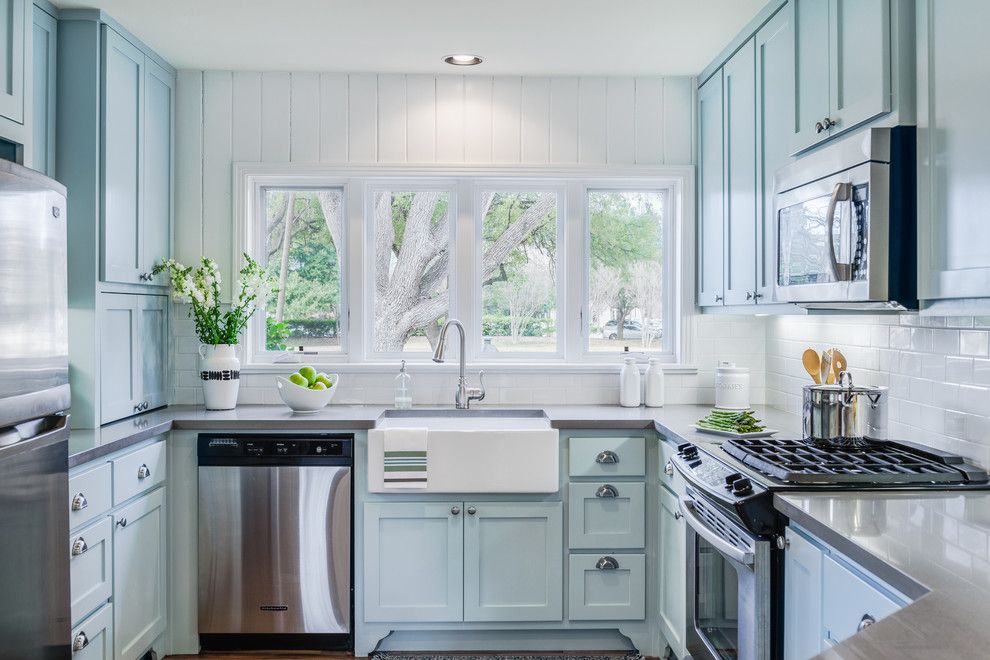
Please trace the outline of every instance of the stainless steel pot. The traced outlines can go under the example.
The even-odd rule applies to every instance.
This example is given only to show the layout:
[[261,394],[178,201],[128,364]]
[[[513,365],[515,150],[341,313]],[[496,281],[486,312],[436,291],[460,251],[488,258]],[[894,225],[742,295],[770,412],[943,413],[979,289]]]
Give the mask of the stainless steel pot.
[[811,385],[803,387],[803,430],[805,439],[835,445],[854,444],[868,440],[887,440],[887,422],[888,388],[877,386],[853,386],[851,374],[844,372],[839,375],[839,384],[827,385]]

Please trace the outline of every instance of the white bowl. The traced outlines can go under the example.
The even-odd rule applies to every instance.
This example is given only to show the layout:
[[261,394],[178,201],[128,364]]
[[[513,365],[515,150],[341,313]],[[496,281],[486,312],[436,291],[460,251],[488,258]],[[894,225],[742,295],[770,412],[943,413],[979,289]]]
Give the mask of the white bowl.
[[306,387],[296,385],[287,378],[278,376],[276,380],[277,389],[284,403],[296,413],[314,413],[325,407],[333,398],[338,388],[339,376],[335,374],[328,374],[332,386],[324,390],[312,390]]

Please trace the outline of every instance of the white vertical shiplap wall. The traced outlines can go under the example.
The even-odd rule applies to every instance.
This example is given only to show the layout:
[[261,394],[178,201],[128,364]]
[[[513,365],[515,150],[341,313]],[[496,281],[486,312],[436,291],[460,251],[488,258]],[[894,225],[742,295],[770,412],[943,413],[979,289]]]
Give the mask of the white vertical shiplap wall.
[[231,163],[236,162],[416,163],[526,165],[625,165],[689,164],[693,162],[693,78],[687,77],[539,77],[202,71],[181,71],[178,77],[175,258],[188,264],[206,253],[218,261],[226,284],[232,280],[231,239],[234,233]]

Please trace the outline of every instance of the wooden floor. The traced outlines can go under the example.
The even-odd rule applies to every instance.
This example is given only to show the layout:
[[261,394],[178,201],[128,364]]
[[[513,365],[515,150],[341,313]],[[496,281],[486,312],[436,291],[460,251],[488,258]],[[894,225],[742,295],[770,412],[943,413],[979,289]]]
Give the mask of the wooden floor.
[[299,652],[280,654],[272,654],[267,652],[247,653],[242,652],[236,653],[208,653],[197,655],[178,655],[166,656],[165,660],[315,660],[331,659],[336,660],[352,660],[355,656],[345,653],[313,652]]

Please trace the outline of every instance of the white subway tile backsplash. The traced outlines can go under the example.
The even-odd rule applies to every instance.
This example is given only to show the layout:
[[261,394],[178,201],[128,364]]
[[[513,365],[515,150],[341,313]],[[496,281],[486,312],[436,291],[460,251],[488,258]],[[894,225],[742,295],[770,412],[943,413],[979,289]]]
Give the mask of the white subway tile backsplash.
[[963,355],[985,357],[988,355],[988,332],[985,330],[965,330],[960,332],[960,353]]

